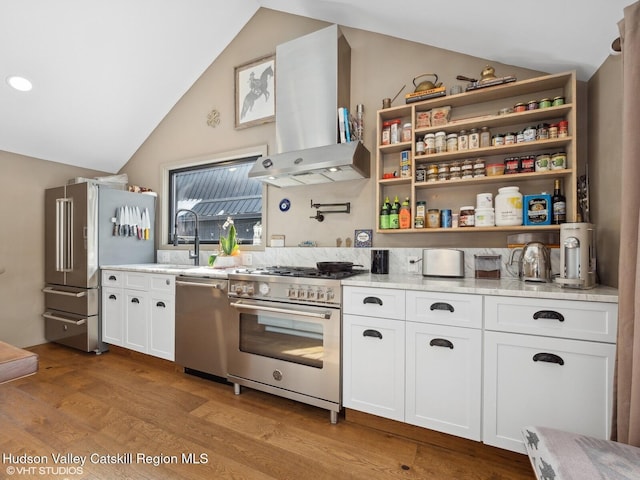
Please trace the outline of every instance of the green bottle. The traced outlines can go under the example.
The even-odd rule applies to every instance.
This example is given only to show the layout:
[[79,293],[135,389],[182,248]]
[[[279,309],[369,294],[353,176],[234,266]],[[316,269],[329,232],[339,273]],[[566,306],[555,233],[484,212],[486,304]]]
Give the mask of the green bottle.
[[389,228],[394,229],[399,229],[399,215],[400,205],[398,197],[396,195],[393,203],[389,212]]
[[389,209],[387,204],[385,203],[384,202],[381,208],[379,220],[379,228],[383,230],[385,229],[389,229],[390,228],[390,224]]

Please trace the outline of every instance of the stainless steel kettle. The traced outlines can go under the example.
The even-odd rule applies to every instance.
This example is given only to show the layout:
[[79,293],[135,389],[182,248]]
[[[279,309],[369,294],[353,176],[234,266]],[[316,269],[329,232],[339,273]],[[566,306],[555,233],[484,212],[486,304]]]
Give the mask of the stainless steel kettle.
[[515,253],[520,250],[521,253],[518,259],[518,271],[520,280],[534,282],[551,282],[551,268],[550,251],[548,247],[540,242],[529,242],[522,248],[516,248],[511,252],[509,264],[513,264]]

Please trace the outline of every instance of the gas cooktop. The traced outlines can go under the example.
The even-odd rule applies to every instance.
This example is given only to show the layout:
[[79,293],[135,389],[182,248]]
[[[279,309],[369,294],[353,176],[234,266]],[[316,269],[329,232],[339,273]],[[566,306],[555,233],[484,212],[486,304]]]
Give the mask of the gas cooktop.
[[253,269],[249,268],[236,269],[233,273],[248,275],[266,275],[286,277],[312,278],[331,279],[341,279],[346,278],[363,273],[368,273],[368,270],[361,270],[355,269],[333,272],[322,272],[316,268],[312,267],[284,266],[271,266],[269,267],[261,267]]

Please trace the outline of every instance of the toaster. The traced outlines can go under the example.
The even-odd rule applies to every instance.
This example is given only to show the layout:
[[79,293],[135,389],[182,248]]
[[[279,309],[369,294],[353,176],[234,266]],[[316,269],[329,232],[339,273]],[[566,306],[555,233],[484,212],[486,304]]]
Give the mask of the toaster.
[[422,275],[429,277],[441,277],[464,278],[464,251],[455,249],[432,248],[423,250],[422,263]]

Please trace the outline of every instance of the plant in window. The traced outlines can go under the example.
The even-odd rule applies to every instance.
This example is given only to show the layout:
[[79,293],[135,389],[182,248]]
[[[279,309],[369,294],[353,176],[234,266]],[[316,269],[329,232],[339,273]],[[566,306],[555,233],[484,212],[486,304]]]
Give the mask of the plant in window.
[[229,256],[234,256],[239,254],[239,246],[237,242],[236,229],[232,218],[227,216],[227,219],[223,225],[221,229],[225,230],[229,228],[227,237],[220,235],[220,246],[222,250],[222,254]]

